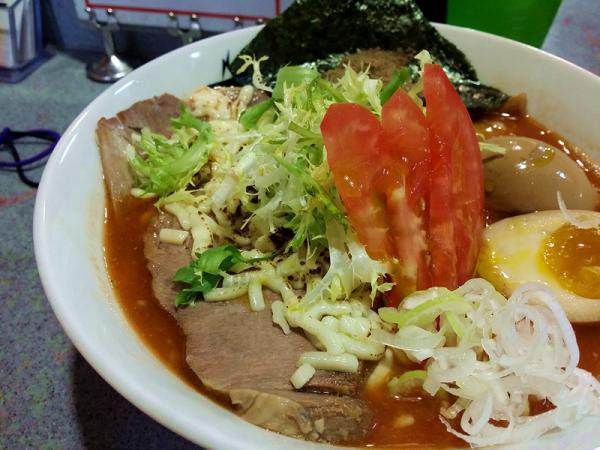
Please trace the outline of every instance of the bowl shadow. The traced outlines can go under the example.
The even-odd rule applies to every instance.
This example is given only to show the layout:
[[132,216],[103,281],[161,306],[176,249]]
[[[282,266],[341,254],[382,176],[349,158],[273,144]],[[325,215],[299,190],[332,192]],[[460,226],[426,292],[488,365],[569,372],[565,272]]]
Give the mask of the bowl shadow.
[[124,449],[139,448],[150,449],[198,449],[198,447],[159,424],[134,406],[103,380],[77,351],[72,362],[73,369],[72,373],[73,399],[79,428],[85,448],[91,450]]

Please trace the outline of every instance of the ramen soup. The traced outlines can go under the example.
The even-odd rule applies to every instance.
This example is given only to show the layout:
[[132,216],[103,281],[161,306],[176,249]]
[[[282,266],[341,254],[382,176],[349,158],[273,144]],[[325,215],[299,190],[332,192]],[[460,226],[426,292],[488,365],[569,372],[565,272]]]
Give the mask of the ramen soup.
[[[136,103],[113,117],[100,120],[96,129],[106,188],[105,256],[114,291],[131,325],[156,356],[187,384],[248,421],[272,431],[307,440],[362,446],[416,445],[445,447],[494,445],[533,439],[600,411],[600,361],[595,345],[600,327],[600,224],[598,168],[585,153],[526,114],[524,97],[512,98],[500,109],[471,117],[442,69],[421,52],[418,79],[397,83],[385,64],[347,64],[325,75],[301,65],[282,68],[270,93],[267,86],[201,87],[184,100],[166,94]],[[386,58],[379,49],[364,58]]]

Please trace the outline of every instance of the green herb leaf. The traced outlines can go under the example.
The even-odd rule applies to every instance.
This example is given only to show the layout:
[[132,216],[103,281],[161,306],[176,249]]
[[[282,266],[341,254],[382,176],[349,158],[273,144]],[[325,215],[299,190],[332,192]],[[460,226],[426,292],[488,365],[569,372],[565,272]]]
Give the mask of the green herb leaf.
[[410,78],[410,73],[409,68],[405,67],[400,70],[395,72],[390,80],[383,88],[380,94],[380,99],[382,105],[386,103],[389,98]]
[[239,121],[247,130],[251,129],[256,127],[258,121],[264,114],[267,111],[273,106],[274,101],[271,97],[254,105],[244,111],[241,115]]
[[261,261],[271,259],[275,254],[270,254],[262,257],[254,258],[244,258],[239,249],[229,244],[207,249],[205,252],[197,253],[197,259],[194,260],[187,266],[180,268],[173,277],[173,281],[188,285],[179,292],[175,301],[175,305],[177,308],[195,304],[203,299],[201,295],[210,291],[219,285],[223,278],[223,272],[226,272],[238,263],[247,263],[252,264]]
[[199,255],[196,261],[196,271],[201,271],[211,273],[217,275],[221,273],[221,271],[226,271],[232,267],[235,264],[244,260],[239,250],[235,247],[231,245],[222,245],[222,246],[211,248]]
[[[175,305],[177,308],[194,304],[201,299],[202,294],[207,293],[218,285],[222,279],[222,275],[215,275],[208,273],[193,277],[189,287],[183,289],[176,295]],[[175,279],[177,278],[177,273]]]

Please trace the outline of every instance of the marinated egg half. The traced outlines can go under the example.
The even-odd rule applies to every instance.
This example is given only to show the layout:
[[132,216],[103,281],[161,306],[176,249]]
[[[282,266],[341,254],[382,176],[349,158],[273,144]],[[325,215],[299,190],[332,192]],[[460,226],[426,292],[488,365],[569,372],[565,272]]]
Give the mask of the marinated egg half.
[[600,199],[598,193],[580,166],[562,151],[544,142],[535,139],[519,136],[499,136],[484,141],[502,148],[507,152],[503,156],[494,158],[484,164],[486,186],[486,205],[494,210],[512,213],[525,213],[544,210],[552,210],[556,208],[556,190],[560,191],[566,204],[575,209],[592,210],[598,206]]
[[[519,286],[527,282],[538,282],[546,284],[553,290],[571,322],[593,322],[600,321],[600,228],[579,228],[567,221],[562,211],[543,211],[511,217],[497,222],[487,227],[484,233],[484,240],[478,263],[478,274],[492,283],[499,291],[508,296]],[[588,211],[570,211],[578,221],[595,221],[600,224],[600,213]]]

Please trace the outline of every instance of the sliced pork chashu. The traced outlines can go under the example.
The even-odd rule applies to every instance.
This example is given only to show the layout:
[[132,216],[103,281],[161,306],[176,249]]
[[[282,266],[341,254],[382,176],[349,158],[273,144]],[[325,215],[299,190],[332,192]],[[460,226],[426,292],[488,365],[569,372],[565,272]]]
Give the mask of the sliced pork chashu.
[[[252,423],[287,435],[309,439],[336,442],[359,439],[369,431],[372,414],[367,404],[356,397],[363,375],[318,371],[302,392],[295,391],[289,381],[301,353],[315,349],[301,333],[294,332],[286,336],[272,323],[269,305],[275,298],[266,294],[267,309],[260,312],[251,312],[246,299],[214,303],[203,302],[195,306],[177,310],[173,306],[178,287],[171,281],[175,271],[190,262],[190,243],[180,246],[161,243],[157,235],[161,228],[180,228],[177,220],[169,214],[160,213],[150,225],[144,239],[144,249],[152,279],[152,287],[157,300],[177,321],[185,333],[188,364],[209,389],[228,396],[239,415]],[[109,200],[114,203],[129,195],[133,180],[129,172],[125,151],[131,139],[131,133],[144,127],[168,135],[170,118],[176,116],[180,109],[180,100],[168,94],[137,103],[114,118],[100,120],[97,129],[97,140],[100,151]]]
[[[362,374],[351,374],[318,370],[302,392],[295,391],[290,383],[289,378],[296,368],[296,363],[303,352],[315,350],[302,333],[294,331],[287,336],[271,321],[270,304],[274,299],[274,295],[265,295],[266,309],[259,312],[251,312],[246,298],[222,302],[202,302],[195,306],[177,310],[173,308],[178,286],[171,281],[177,269],[187,264],[191,259],[189,246],[179,246],[159,242],[158,233],[162,228],[179,228],[177,220],[169,214],[160,214],[151,224],[145,237],[145,252],[153,279],[153,290],[160,303],[174,315],[186,336],[187,362],[208,389],[228,395],[240,415],[252,423],[289,435],[333,442],[360,438],[368,432],[372,417],[370,409],[364,401],[355,398],[363,379]],[[340,410],[349,412],[340,417]],[[317,408],[318,399],[323,403]]]

